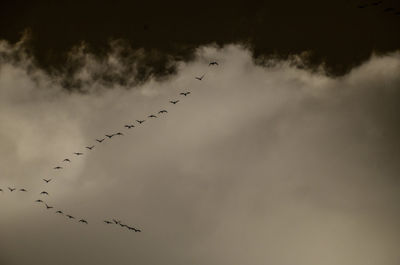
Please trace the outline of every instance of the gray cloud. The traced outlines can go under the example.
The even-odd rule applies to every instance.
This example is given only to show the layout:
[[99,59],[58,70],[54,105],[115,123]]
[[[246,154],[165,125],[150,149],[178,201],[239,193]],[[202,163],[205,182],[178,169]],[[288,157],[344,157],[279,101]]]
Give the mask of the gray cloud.
[[[239,46],[229,45],[222,48],[209,46],[199,48],[195,60],[187,63],[177,62],[177,73],[162,80],[152,79],[129,90],[117,83],[111,91],[101,82],[82,82],[85,94],[65,92],[58,78],[53,78],[34,67],[28,56],[18,62],[2,61],[0,68],[0,164],[1,172],[0,187],[14,186],[29,188],[30,194],[4,192],[0,200],[2,236],[0,242],[0,261],[6,264],[130,264],[134,262],[140,264],[322,264],[333,265],[398,264],[400,257],[397,250],[399,243],[399,121],[398,114],[400,53],[372,57],[369,61],[339,79],[325,76],[323,69],[314,73],[292,66],[301,62],[301,57],[288,61],[274,61],[268,68],[255,64],[249,51]],[[49,191],[49,203],[71,214],[88,218],[89,226],[70,222],[31,202],[43,188]],[[114,226],[107,227],[100,221],[115,217],[142,228],[144,233],[130,233]],[[122,125],[156,112],[165,107],[170,113],[128,131]],[[92,152],[83,149],[85,145],[95,144],[94,139],[121,130],[127,135],[98,144]],[[90,59],[80,75],[86,77],[109,68]],[[66,157],[74,158],[72,164],[60,173],[51,170]],[[110,55],[117,74],[121,57]],[[208,62],[215,59],[220,62],[220,67],[207,67]],[[73,157],[74,151],[82,151],[86,154],[80,160]],[[41,182],[42,177],[52,177],[54,182],[47,185]],[[177,96],[184,89],[193,93],[185,98]],[[1,43],[2,52],[9,52],[13,47]],[[178,97],[182,101],[174,106],[167,102]],[[193,77],[204,73],[206,78],[200,82]],[[86,58],[90,55],[79,53]]]

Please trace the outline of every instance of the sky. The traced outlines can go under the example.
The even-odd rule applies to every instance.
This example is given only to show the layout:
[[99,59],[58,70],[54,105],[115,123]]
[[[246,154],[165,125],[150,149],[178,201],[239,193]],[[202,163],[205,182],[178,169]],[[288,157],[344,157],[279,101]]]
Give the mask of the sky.
[[[328,51],[314,38],[315,48],[289,47],[280,46],[277,33],[267,36],[283,49],[272,53],[257,49],[265,42],[247,41],[239,35],[232,39],[225,32],[221,42],[211,34],[203,34],[189,46],[190,38],[183,35],[174,50],[144,42],[135,46],[128,37],[129,32],[118,27],[110,14],[110,28],[103,31],[106,35],[115,28],[122,35],[105,37],[99,41],[89,36],[83,43],[62,29],[68,24],[57,24],[60,31],[56,42],[35,27],[43,22],[41,16],[34,23],[28,18],[39,11],[50,15],[39,1],[34,8],[25,10],[19,23],[8,21],[14,27],[28,29],[14,39],[4,30],[0,46],[0,190],[0,264],[11,265],[34,264],[192,264],[223,265],[227,264],[370,265],[376,264],[397,265],[400,261],[399,196],[400,145],[399,136],[400,57],[398,35],[366,42],[354,56],[342,61],[352,51],[330,43]],[[378,29],[397,18],[374,14],[374,8],[359,10],[357,2],[345,6],[374,18]],[[143,230],[137,233],[104,221],[114,219]],[[54,46],[48,54],[39,50],[68,39],[65,47]],[[339,68],[329,59],[342,52]],[[232,4],[225,11],[247,12]],[[47,210],[43,204],[34,202],[39,198],[55,208]],[[24,188],[28,192],[8,191],[7,187]],[[243,17],[252,17],[254,6],[249,3],[249,13]],[[75,31],[76,36],[87,32],[84,27]],[[153,30],[154,24],[147,22],[145,31]],[[124,133],[108,139],[105,134]],[[252,27],[243,26],[243,32],[251,32]],[[65,48],[65,54],[58,58],[51,57],[56,53],[62,54]],[[131,130],[123,127],[127,124],[136,125]],[[82,217],[89,224],[77,223]],[[312,31],[304,30],[305,39]],[[211,61],[217,61],[218,65],[208,66]],[[178,27],[177,32],[185,32],[185,28]],[[231,21],[226,13],[222,20]],[[106,138],[101,144],[94,139]],[[76,216],[70,221],[65,214]],[[339,33],[339,42],[346,42]],[[359,34],[361,42],[367,35]],[[189,90],[187,97],[179,94]],[[53,179],[46,184],[42,178]],[[92,151],[84,147],[95,145]],[[73,152],[83,152],[78,158]],[[77,13],[84,12],[85,4]],[[180,100],[172,105],[169,100]],[[38,195],[45,190],[49,195]],[[202,81],[194,78],[204,75]],[[164,108],[168,113],[158,114]],[[269,17],[261,12],[260,18]],[[55,214],[62,209],[63,215]]]

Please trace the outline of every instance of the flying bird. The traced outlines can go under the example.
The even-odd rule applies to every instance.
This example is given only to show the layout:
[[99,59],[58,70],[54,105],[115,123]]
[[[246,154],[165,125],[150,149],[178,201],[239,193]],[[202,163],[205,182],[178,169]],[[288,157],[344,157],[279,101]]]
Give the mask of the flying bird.
[[44,203],[43,202],[43,201],[39,199],[34,202]]
[[141,124],[146,121],[144,120],[135,120],[140,124]]
[[179,94],[182,95],[186,96],[190,94],[192,92],[187,91],[189,92],[183,92]]
[[195,77],[196,79],[201,81],[204,77],[206,75],[204,74],[200,77]]
[[156,116],[152,114],[152,115],[147,116],[150,118],[157,118],[157,116]]
[[94,146],[86,146],[87,149],[91,150],[96,146],[92,145]]
[[56,211],[56,213],[63,214],[63,212],[59,210],[60,211]]
[[108,134],[104,135],[109,138],[112,138],[114,135],[115,134],[107,135]]
[[180,100],[176,100],[174,101],[170,101],[170,103],[174,104],[174,105],[178,103],[179,101]]
[[8,187],[8,188],[10,191],[11,192],[15,191],[16,189],[17,188],[12,188]]
[[218,62],[214,61],[212,62],[211,63],[210,61],[209,66],[215,65],[218,66],[219,65]]
[[100,140],[98,139],[95,140],[100,143],[104,141],[106,139],[105,138],[101,139]]
[[54,169],[61,169],[63,168],[59,166],[55,166],[57,167],[54,167]]
[[39,194],[43,195],[41,194],[45,195],[49,195],[48,192],[44,191],[43,191]]
[[53,179],[42,179],[47,183],[48,183]]
[[71,162],[70,159],[67,158],[62,161],[64,162]]
[[70,219],[74,219],[76,218],[70,215],[65,215]]
[[51,209],[55,207],[50,206],[46,204],[45,203],[46,209]]
[[384,11],[385,12],[391,12],[395,10],[394,8],[388,7],[389,8],[385,8]]
[[83,153],[79,152],[75,152],[74,154],[78,156],[81,155],[83,155]]
[[27,192],[27,190],[23,188],[18,191],[24,192]]
[[134,127],[136,126],[132,125],[126,125],[123,127],[125,127],[129,129],[133,128]]
[[114,134],[115,135],[123,136],[123,133],[119,132]]
[[157,113],[161,114],[164,113],[168,113],[167,110],[161,110]]
[[88,224],[88,222],[86,220],[82,219],[81,219],[78,221],[84,223]]

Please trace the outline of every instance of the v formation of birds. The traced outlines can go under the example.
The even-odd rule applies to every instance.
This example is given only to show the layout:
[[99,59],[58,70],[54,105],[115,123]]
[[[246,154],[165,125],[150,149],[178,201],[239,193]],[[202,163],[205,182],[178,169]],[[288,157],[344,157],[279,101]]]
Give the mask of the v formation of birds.
[[[142,232],[142,230],[134,226],[125,224],[120,220],[114,219],[109,220],[103,220],[102,222],[107,225],[116,225],[122,228],[125,228],[130,231],[137,232]],[[63,210],[58,210],[54,212],[56,214],[65,216],[69,220],[74,220],[79,223],[86,224],[90,223],[85,219],[80,217],[78,218],[70,214],[66,214]],[[121,131],[116,133],[108,134],[103,135],[106,137],[99,139],[95,139],[96,142],[101,143],[108,138],[109,139],[116,136],[125,136]],[[162,109],[157,112],[157,115],[153,114],[146,116],[149,118],[157,118],[168,113],[167,109]],[[33,202],[40,204],[43,204],[46,209],[49,210],[56,208],[50,204],[49,206],[43,199],[38,199]],[[14,187],[7,187],[10,192],[18,191],[23,192],[29,192],[24,188],[18,189]],[[38,194],[43,198],[49,196],[49,193],[44,190]],[[51,178],[44,178],[42,179],[45,184],[48,184],[54,180]],[[132,129],[136,126],[133,124],[127,124],[123,126],[128,129]],[[192,92],[186,91],[179,94],[184,97],[188,96]],[[70,158],[66,158],[62,161],[64,164],[68,164],[72,162]],[[205,77],[205,73],[199,77],[196,75],[195,79],[201,81]],[[136,124],[140,125],[146,121],[146,118],[141,120],[136,120]],[[84,147],[89,151],[91,151],[96,147],[94,145]],[[179,100],[170,100],[169,103],[175,105],[181,101]],[[218,66],[218,62],[214,61],[209,63],[209,66]],[[78,157],[85,154],[82,152],[74,152],[73,154]],[[65,168],[61,166],[56,166],[52,168],[55,170],[61,170]],[[0,193],[5,191],[0,187]]]

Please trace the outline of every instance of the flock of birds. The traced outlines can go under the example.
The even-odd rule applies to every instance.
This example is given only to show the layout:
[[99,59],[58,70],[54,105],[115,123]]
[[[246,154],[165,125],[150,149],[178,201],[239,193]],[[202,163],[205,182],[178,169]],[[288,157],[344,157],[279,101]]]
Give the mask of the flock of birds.
[[[142,230],[134,226],[129,225],[125,224],[120,220],[114,219],[109,220],[103,220],[102,222],[108,225],[114,224],[127,229],[134,232],[141,232]],[[56,214],[65,216],[69,220],[76,220],[80,223],[84,224],[88,224],[88,220],[81,218],[77,218],[69,214],[63,213],[65,212],[61,210],[54,211]],[[117,136],[124,136],[123,132],[117,132],[110,134],[105,134],[103,138],[97,139],[96,137],[96,142],[101,143],[106,140],[106,138],[110,139]],[[151,114],[147,116],[150,119],[154,119],[161,115],[164,115],[169,112],[165,109],[161,109],[155,114]],[[43,205],[48,210],[54,209],[54,206],[50,206],[45,201],[41,199],[37,199],[35,202]],[[10,193],[15,191],[24,192],[28,192],[28,189],[22,188],[18,189],[14,187],[7,187]],[[185,91],[178,94],[184,97],[186,97],[192,93],[189,91]],[[43,198],[43,196],[49,196],[48,192],[44,190],[38,194]],[[53,179],[49,178],[44,178],[42,179],[45,184],[49,184]],[[123,126],[129,130],[136,126],[133,124],[127,124]],[[68,164],[72,162],[70,158],[66,158],[61,161],[65,164]],[[204,74],[200,76],[195,76],[196,80],[202,81],[206,74]],[[92,151],[96,145],[85,146],[86,150]],[[169,103],[175,105],[181,101],[177,99],[175,100],[170,100]],[[137,124],[135,125],[140,125],[146,121],[146,118],[141,120],[136,120]],[[218,62],[214,61],[209,63],[209,66],[219,66]],[[65,167],[57,165],[52,169],[56,170],[61,170]],[[85,154],[82,152],[74,152],[73,154],[78,157]],[[0,187],[0,193],[5,191]]]
[[373,7],[382,7],[382,11],[386,13],[391,13],[397,16],[400,16],[400,10],[396,10],[395,8],[388,6],[384,6],[384,1],[380,0],[381,1],[377,1],[370,3],[366,3],[358,5],[358,8],[363,9]]

